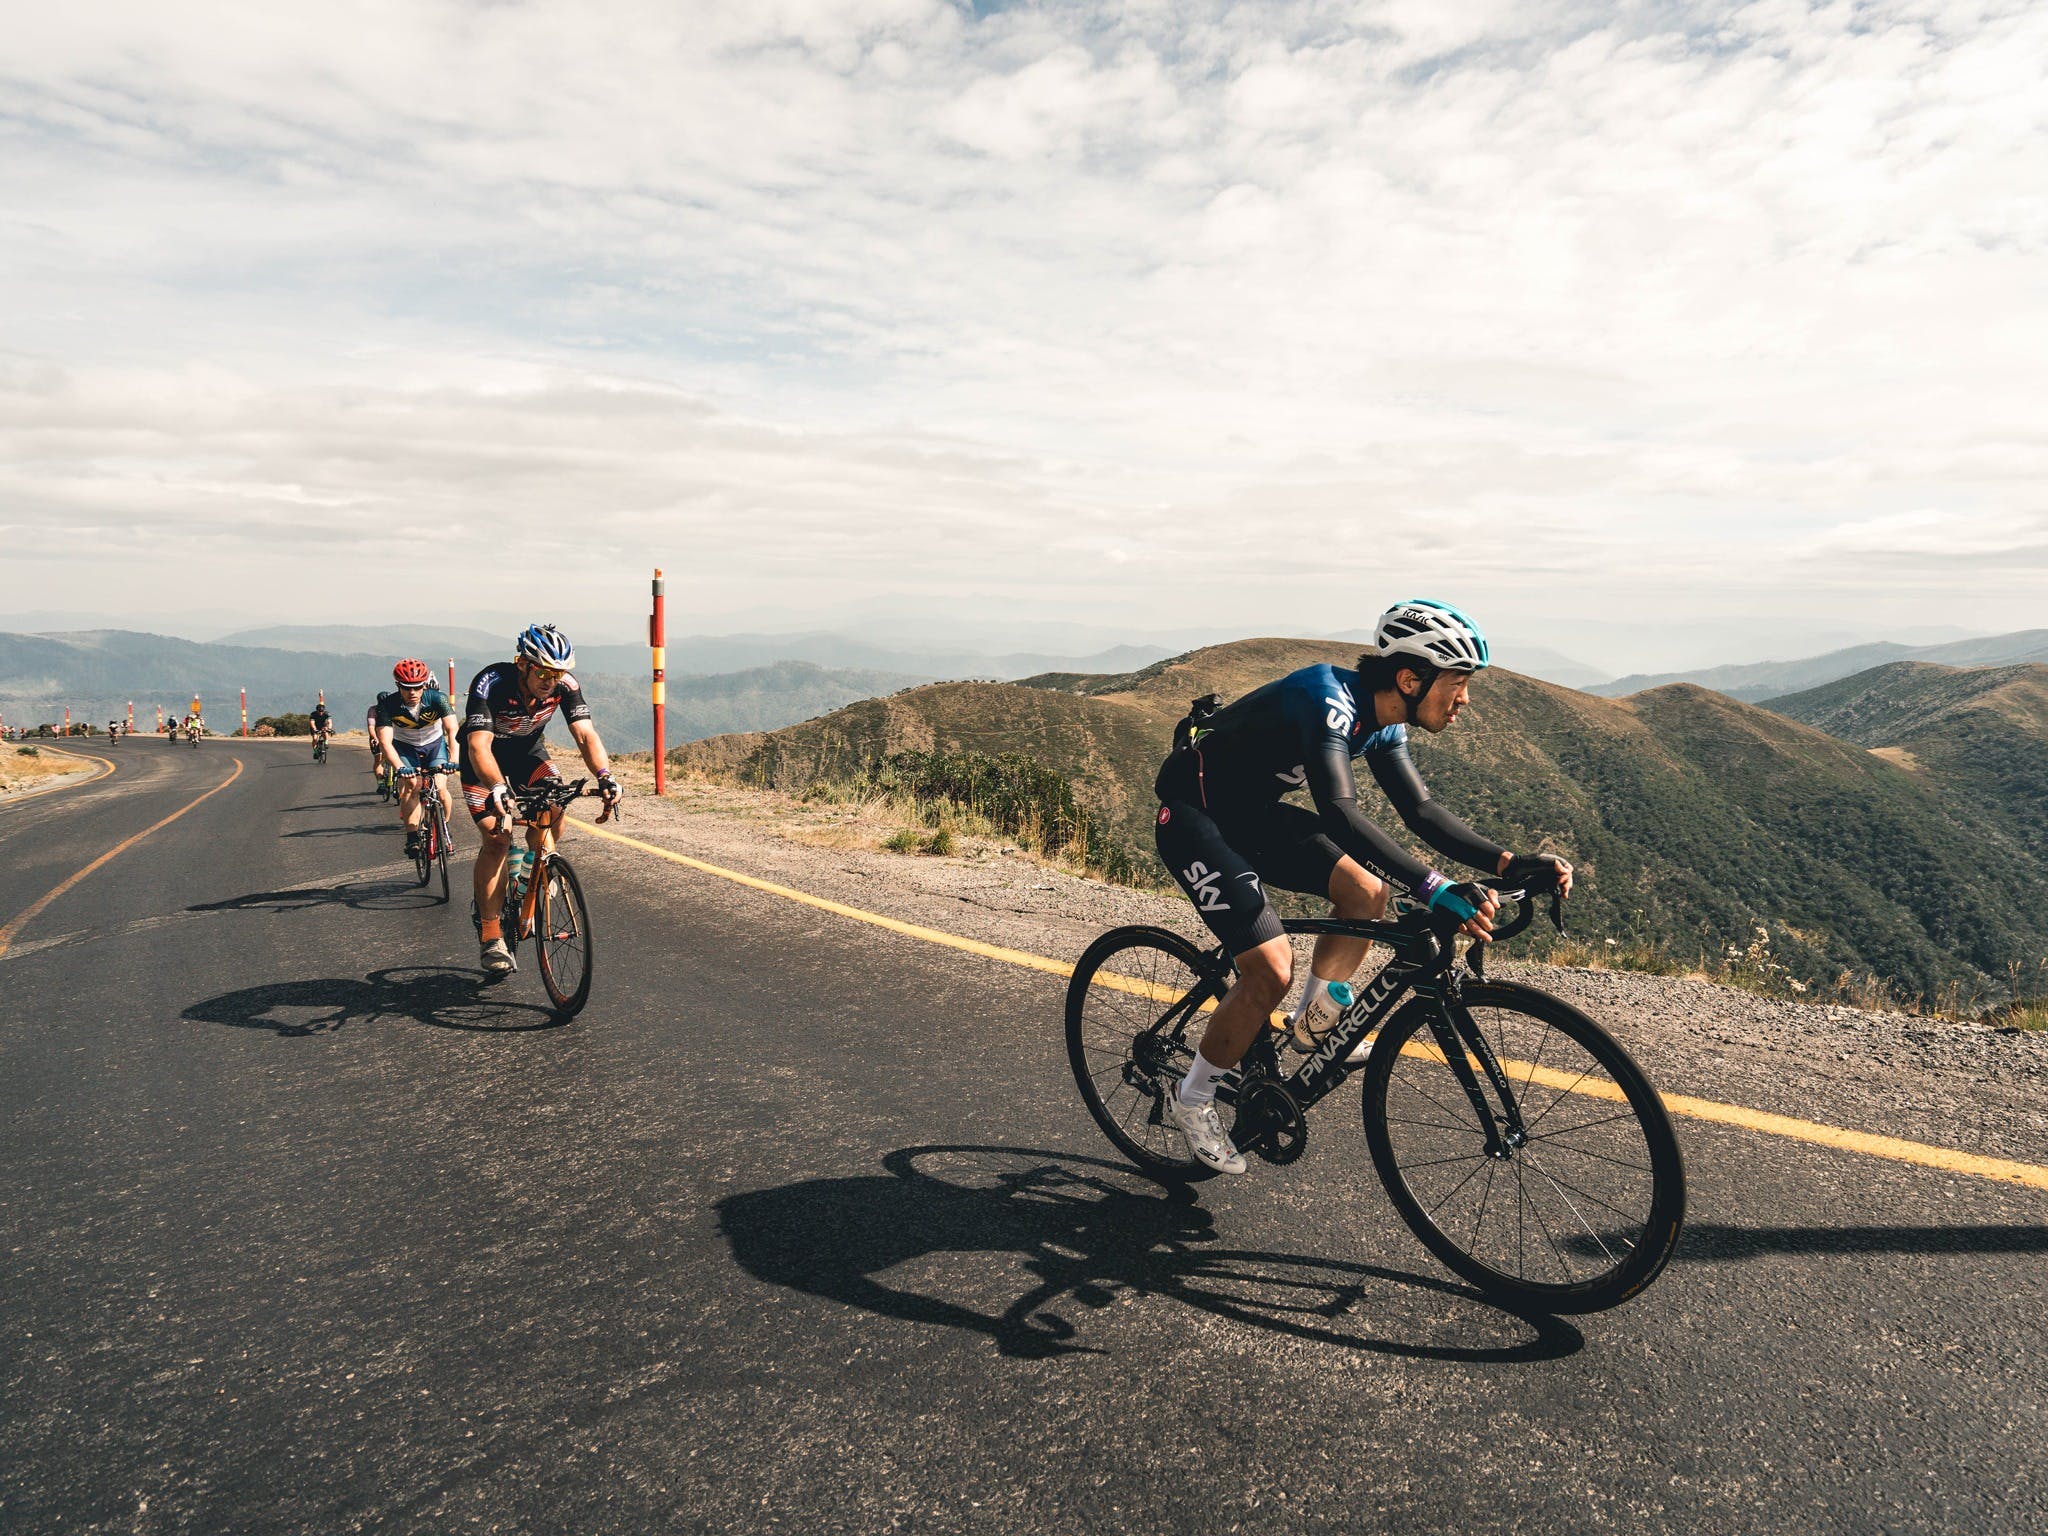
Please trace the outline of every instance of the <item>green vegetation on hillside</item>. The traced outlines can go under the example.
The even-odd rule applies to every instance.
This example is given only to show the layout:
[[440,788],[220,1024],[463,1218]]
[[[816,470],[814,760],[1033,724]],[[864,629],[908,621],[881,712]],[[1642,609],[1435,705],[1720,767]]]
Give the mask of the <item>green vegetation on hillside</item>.
[[[1477,827],[1519,849],[1565,852],[1581,870],[1572,941],[1794,990],[1881,986],[1908,995],[2003,995],[2010,968],[2048,956],[2048,887],[2003,824],[1897,763],[1773,713],[1694,686],[1675,685],[1623,700],[1606,700],[1497,670],[1482,679],[1459,726],[1435,739],[1415,733],[1415,756],[1434,792]],[[1152,780],[1187,701],[1212,690],[1229,698],[1312,661],[1352,662],[1356,648],[1322,642],[1257,640],[1204,649],[1119,676],[1045,675],[1020,684],[943,684],[871,700],[778,732],[717,738],[671,754],[680,767],[798,792],[818,781],[866,777],[901,752],[1015,754],[1070,783],[1075,803],[1123,846],[1139,879],[1164,883],[1151,848]],[[2039,772],[1998,753],[2001,773]]]

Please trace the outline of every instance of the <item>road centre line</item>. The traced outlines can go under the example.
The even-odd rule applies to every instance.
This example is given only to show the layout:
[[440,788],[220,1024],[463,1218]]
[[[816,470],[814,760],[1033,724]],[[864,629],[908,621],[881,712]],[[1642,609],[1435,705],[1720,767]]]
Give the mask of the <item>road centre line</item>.
[[[1959,1174],[2048,1191],[2048,1167],[1967,1153],[1942,1147],[1842,1128],[1687,1095],[1661,1094],[1666,1110],[1674,1115]],[[702,873],[919,940],[1046,973],[1072,977],[1072,964],[894,919],[712,864],[575,818],[565,818],[576,829]],[[1503,1065],[1521,1080],[1619,1102],[1625,1097],[1612,1084],[1581,1079],[1526,1063],[1504,1061]],[[1133,978],[1098,975],[1098,980],[1114,988],[1158,1000],[1158,988]]]
[[61,882],[0,930],[0,956],[5,956],[14,938],[25,924],[31,921],[59,897],[120,854],[176,820],[203,802],[230,786],[243,772],[243,761],[234,757],[234,771],[222,782],[147,828],[130,836]]

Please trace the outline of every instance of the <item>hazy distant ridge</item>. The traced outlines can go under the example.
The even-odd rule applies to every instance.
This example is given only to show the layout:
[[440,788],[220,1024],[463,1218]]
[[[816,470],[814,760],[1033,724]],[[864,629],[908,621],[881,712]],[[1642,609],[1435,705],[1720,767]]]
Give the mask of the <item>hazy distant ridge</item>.
[[2048,630],[2032,630],[1919,646],[1880,641],[1801,659],[1722,666],[1677,673],[1635,674],[1588,686],[1586,691],[1605,697],[1621,697],[1672,683],[1691,683],[1753,703],[1816,687],[1892,662],[1915,661],[1962,667],[2001,666],[2048,661]]

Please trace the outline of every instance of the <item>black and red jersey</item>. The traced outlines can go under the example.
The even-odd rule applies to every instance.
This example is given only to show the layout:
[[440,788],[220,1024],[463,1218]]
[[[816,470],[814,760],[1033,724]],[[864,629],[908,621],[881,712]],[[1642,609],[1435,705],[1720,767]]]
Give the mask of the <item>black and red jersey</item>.
[[564,673],[550,693],[538,702],[526,698],[514,662],[507,662],[487,666],[474,677],[469,688],[462,734],[489,730],[495,739],[515,738],[536,743],[548,722],[559,711],[567,724],[592,718],[575,676]]

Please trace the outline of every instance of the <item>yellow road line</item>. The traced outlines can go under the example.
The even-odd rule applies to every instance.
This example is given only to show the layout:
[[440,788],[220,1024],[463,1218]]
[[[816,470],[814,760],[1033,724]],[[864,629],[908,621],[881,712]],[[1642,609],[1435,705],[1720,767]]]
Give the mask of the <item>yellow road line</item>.
[[[1900,1162],[2048,1191],[2048,1167],[1972,1154],[1928,1144],[1855,1131],[1685,1095],[1662,1094],[1663,1103],[1671,1114]],[[894,919],[734,871],[581,820],[569,819],[568,826],[694,870],[892,932],[1010,964],[1070,978],[1072,964]],[[1517,1061],[1504,1061],[1503,1067],[1520,1080],[1617,1102],[1625,1100],[1617,1086]],[[1142,980],[1097,972],[1098,983],[1156,1001],[1171,1002],[1178,995]],[[1406,1051],[1442,1059],[1433,1046],[1410,1045]]]
[[96,783],[115,772],[117,766],[111,761],[98,755],[51,747],[38,749],[53,752],[59,755],[100,764],[101,771],[88,778],[64,780],[16,795],[10,796],[0,803],[1,809],[52,793]]
[[668,861],[763,892],[930,943],[968,952],[1001,962],[1070,977],[1073,966],[1060,961],[893,919],[731,870],[574,818],[567,823],[583,832],[630,847]]
[[97,870],[125,851],[182,816],[233,783],[243,771],[242,759],[234,758],[234,771],[222,782],[147,828],[127,838],[61,882],[0,930],[0,956],[4,956],[18,932],[59,897]]

